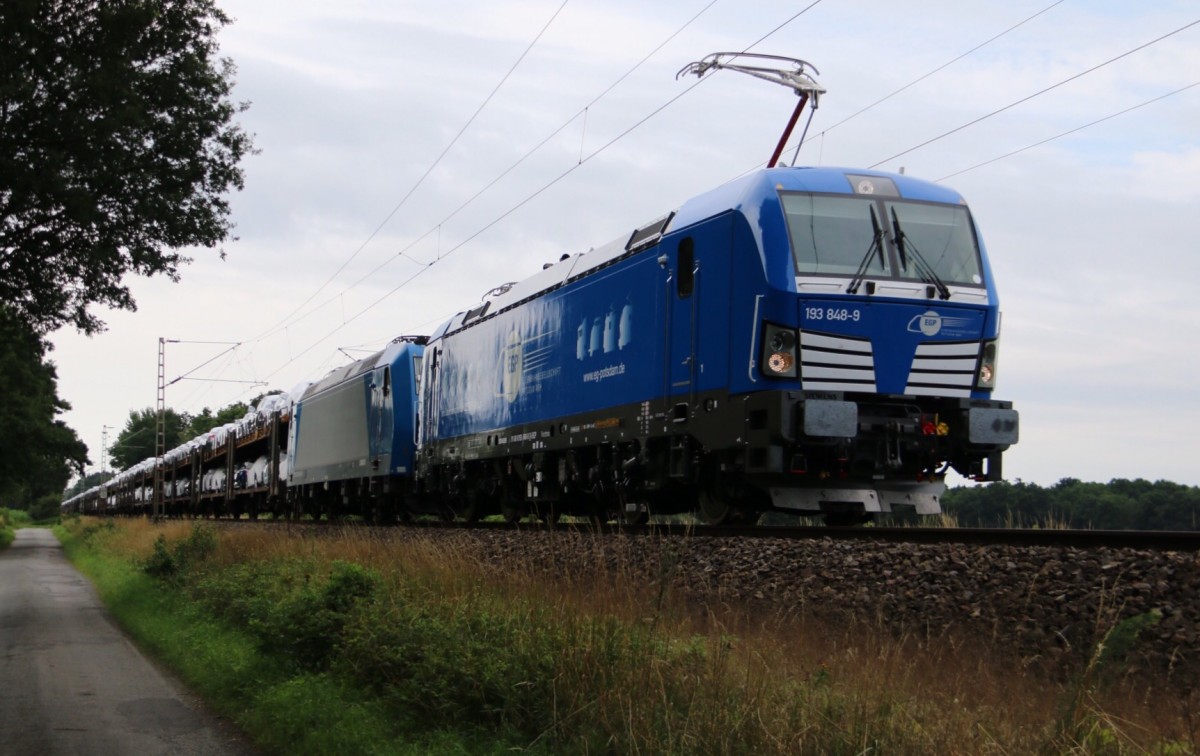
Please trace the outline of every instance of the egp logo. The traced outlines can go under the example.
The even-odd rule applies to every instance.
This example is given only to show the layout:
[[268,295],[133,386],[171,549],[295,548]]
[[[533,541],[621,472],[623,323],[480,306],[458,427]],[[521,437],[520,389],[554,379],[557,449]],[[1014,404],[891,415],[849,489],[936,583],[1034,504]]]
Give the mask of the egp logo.
[[503,367],[503,372],[501,378],[501,395],[510,403],[514,402],[518,397],[523,380],[524,363],[523,345],[519,334],[513,330],[501,351],[501,363]]
[[943,321],[942,316],[935,311],[930,310],[920,315],[916,316],[910,320],[907,329],[909,332],[920,333],[926,336],[934,336],[941,330]]
[[977,338],[979,334],[971,319],[964,317],[943,316],[936,311],[930,310],[913,318],[908,322],[907,331],[913,333],[919,333],[927,337],[931,337],[940,334],[948,338]]

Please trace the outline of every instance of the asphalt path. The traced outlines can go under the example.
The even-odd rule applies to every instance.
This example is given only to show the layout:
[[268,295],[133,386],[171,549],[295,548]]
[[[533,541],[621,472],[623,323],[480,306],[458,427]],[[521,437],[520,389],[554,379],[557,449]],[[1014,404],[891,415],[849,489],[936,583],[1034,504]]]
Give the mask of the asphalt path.
[[90,583],[66,561],[59,543],[48,529],[18,529],[14,543],[0,554],[0,753],[9,756],[86,755],[233,754],[245,756],[254,753],[228,724],[203,710],[197,701],[146,658],[126,638],[106,612]]

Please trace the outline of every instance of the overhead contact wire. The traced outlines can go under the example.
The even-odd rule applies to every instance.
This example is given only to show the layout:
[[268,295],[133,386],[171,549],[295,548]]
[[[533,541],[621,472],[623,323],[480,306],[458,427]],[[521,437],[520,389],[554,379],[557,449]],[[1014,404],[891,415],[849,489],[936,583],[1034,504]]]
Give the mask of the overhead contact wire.
[[371,233],[368,237],[318,289],[281,321],[253,340],[258,341],[275,332],[306,306],[338,276],[369,244],[395,215],[435,169],[486,107],[549,28],[570,0],[564,0],[542,28],[458,132],[421,176],[396,205]]
[[[715,4],[719,0],[712,0],[708,4],[646,55],[636,64],[624,73],[580,110],[573,115],[511,165],[478,190],[469,198],[427,231],[409,243],[394,256],[384,259],[381,263],[348,286],[341,294],[346,293],[394,262],[396,257],[404,257],[419,265],[429,265],[406,254],[412,249],[455,217],[536,153],[614,89]],[[584,162],[582,150],[578,165]],[[444,256],[439,250],[437,258]],[[332,299],[320,305],[328,304]],[[319,307],[309,313],[315,312]]]
[[1200,85],[1199,80],[1178,89],[1108,115],[1080,126],[1044,139],[952,173],[951,173],[936,180],[940,182],[1037,147],[1112,119],[1173,96]]
[[[324,336],[315,341],[264,378],[268,380],[319,345],[402,289],[433,266],[476,238],[564,179],[576,170],[686,95],[702,83],[704,79],[699,80],[654,110],[594,151],[451,248],[428,263],[417,263],[423,266],[392,289],[344,321]],[[815,0],[743,50],[748,51],[776,33],[823,1]],[[595,99],[605,95],[651,56],[716,2],[712,1],[682,27]],[[578,117],[578,113],[562,126],[488,185],[485,190],[513,169]],[[452,217],[483,191],[482,190],[447,218]],[[376,268],[375,272],[390,263],[394,256]],[[430,229],[421,238],[427,237],[434,230]],[[410,243],[398,256],[411,247]],[[441,227],[444,221],[433,228]]]
[[899,88],[846,117],[827,128],[821,132],[826,133],[868,111],[959,61],[969,56],[1064,2],[1066,0],[1057,0],[1051,4],[991,37],[968,50]]
[[1200,18],[1174,30],[1098,64],[986,114],[873,164],[869,168],[874,168],[934,143],[1016,106],[1022,104],[1140,51],[1182,32],[1200,23]]

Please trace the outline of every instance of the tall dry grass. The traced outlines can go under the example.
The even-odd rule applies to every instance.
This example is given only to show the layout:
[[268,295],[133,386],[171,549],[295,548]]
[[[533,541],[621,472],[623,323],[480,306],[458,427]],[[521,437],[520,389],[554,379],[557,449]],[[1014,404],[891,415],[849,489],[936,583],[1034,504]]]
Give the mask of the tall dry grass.
[[[987,639],[958,637],[944,631],[893,637],[883,617],[836,625],[807,618],[747,612],[736,606],[700,606],[671,590],[671,555],[664,557],[660,575],[650,578],[606,556],[598,541],[580,540],[591,566],[547,576],[545,567],[513,557],[498,569],[469,538],[429,537],[411,530],[324,529],[245,526],[221,529],[202,570],[208,575],[268,565],[303,564],[300,586],[323,585],[339,564],[359,565],[378,577],[380,586],[370,602],[347,614],[331,644],[329,670],[356,678],[413,726],[445,726],[465,717],[485,722],[507,741],[546,752],[747,753],[1058,753],[1196,752],[1195,700],[1168,713],[1151,688],[1109,697],[1090,680],[1057,682],[1037,677]],[[193,524],[131,520],[109,535],[109,547],[142,561],[150,558],[160,538],[171,544],[193,536]]]

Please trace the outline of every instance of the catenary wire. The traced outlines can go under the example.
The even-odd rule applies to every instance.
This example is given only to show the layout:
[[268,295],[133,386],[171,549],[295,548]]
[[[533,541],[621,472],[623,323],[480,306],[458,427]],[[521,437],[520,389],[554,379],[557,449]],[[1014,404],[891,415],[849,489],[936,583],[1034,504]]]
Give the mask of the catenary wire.
[[868,166],[872,169],[922,148],[979,123],[989,118],[1058,88],[1146,48],[1165,40],[1200,23],[1200,18],[1174,30],[1135,47],[1125,52],[1015,101],[943,133]]
[[[877,106],[955,63],[969,56],[1064,2],[1063,0],[1056,1],[962,53],[884,96],[819,132],[819,136],[823,137],[830,131]],[[732,177],[737,178],[765,166],[767,161],[762,161]],[[795,148],[797,155],[804,143],[803,138]],[[784,152],[793,148],[790,144],[785,146]]]
[[906,90],[999,39],[1064,2],[1065,0],[1056,1],[966,51],[864,107],[821,131],[822,135],[870,110]]
[[1181,93],[1200,85],[1200,80],[1167,93],[1126,108],[1090,122],[1036,142],[938,178],[938,182],[957,176],[1037,147],[1058,139],[1139,109]]
[[[549,134],[450,213],[418,237],[410,242],[394,256],[390,256],[347,286],[338,294],[315,307],[288,325],[294,325],[318,311],[375,275],[395,261],[396,257],[404,257],[420,265],[427,264],[409,256],[408,252],[442,227],[536,153],[614,89],[714,5],[719,0],[713,0],[659,44],[632,67],[621,75],[598,95]],[[287,317],[293,317],[300,307]],[[314,297],[310,297],[304,304],[311,302]],[[262,338],[271,334],[267,332]]]
[[[324,336],[319,338],[268,375],[263,380],[268,380],[335,334],[347,325],[373,309],[427,271],[430,267],[444,259],[485,232],[558,183],[579,168],[645,123],[700,85],[705,79],[701,78],[681,92],[677,94],[594,151],[492,220],[431,262],[423,264],[417,271],[380,297],[348,318]],[[746,47],[743,52],[748,51],[773,35],[822,2],[821,0],[814,1]]]
[[542,28],[475,111],[421,176],[361,245],[343,262],[339,268],[304,301],[278,323],[253,340],[257,341],[288,325],[288,321],[320,294],[368,245],[424,182],[482,112],[545,33],[561,12],[569,0],[564,0]]

